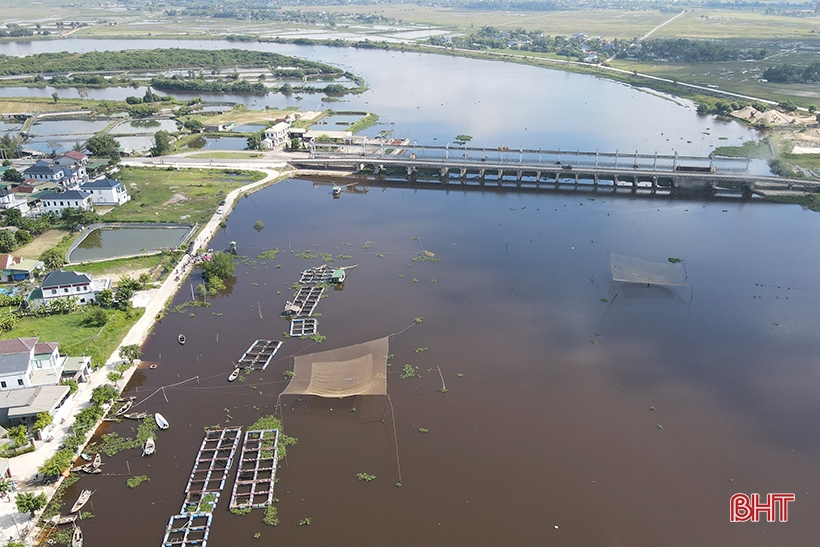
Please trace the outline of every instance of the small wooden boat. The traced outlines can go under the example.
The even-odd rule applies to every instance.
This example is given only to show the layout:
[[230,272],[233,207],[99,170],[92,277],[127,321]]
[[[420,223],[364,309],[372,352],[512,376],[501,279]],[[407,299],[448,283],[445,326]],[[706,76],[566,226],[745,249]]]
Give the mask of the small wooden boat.
[[144,412],[134,412],[126,414],[123,415],[124,418],[129,419],[135,420],[139,420],[143,419],[147,417],[147,412],[142,411]]
[[237,379],[241,372],[241,371],[240,367],[236,367],[229,376],[228,379],[229,382],[232,382]]
[[92,456],[89,455],[85,453],[81,453],[81,458],[86,461],[90,461],[89,462],[93,460]]
[[76,524],[73,533],[71,547],[82,547],[83,543],[83,535],[81,529]]
[[122,398],[118,398],[116,401],[116,402],[121,403],[125,403],[130,401],[133,402],[136,398],[136,396],[128,396],[130,397]]
[[332,196],[335,198],[340,196],[342,192],[342,188],[338,185],[334,185],[332,188],[331,193],[332,191]]
[[66,516],[56,515],[46,520],[47,523],[56,526],[68,524],[74,522],[79,517],[76,515],[70,515]]
[[87,474],[98,474],[102,473],[102,469],[93,467],[93,464],[87,464],[85,465],[80,467],[79,470]]
[[79,511],[88,501],[90,497],[93,493],[91,490],[84,489],[80,494],[76,502],[72,507],[70,513],[75,513]]
[[120,417],[124,415],[130,409],[133,404],[133,400],[126,400],[120,408],[116,411],[115,416]]
[[178,340],[179,344],[184,345],[186,341],[185,335],[180,333],[178,336]]
[[95,454],[94,459],[91,465],[94,469],[98,469],[101,465],[102,464],[101,459],[101,455],[102,454],[99,453]]
[[157,424],[160,429],[165,430],[169,428],[169,424],[167,420],[159,413],[155,413],[154,417]]
[[142,455],[143,457],[152,455],[155,451],[156,446],[153,437],[148,437],[145,443]]

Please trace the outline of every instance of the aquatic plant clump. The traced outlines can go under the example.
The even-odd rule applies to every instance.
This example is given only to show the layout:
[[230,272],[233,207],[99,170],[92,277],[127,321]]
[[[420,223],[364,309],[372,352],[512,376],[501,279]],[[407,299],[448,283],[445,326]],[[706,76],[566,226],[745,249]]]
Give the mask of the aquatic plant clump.
[[127,479],[126,483],[129,488],[133,489],[137,487],[144,482],[151,480],[147,475],[141,475],[139,476],[135,476]]

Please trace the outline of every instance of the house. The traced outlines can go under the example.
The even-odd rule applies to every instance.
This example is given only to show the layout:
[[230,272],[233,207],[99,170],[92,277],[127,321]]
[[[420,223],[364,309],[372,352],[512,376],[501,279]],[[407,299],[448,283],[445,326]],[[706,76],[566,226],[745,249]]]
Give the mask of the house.
[[42,386],[4,391],[0,391],[0,421],[9,422],[13,425],[33,425],[37,415],[42,412],[47,412],[55,417],[59,414],[70,394],[70,387],[66,385],[56,385],[52,386]]
[[81,152],[75,151],[71,151],[53,160],[56,165],[69,167],[74,166],[87,166],[88,162],[88,156],[87,156]]
[[27,178],[33,179],[36,181],[47,181],[59,183],[63,188],[68,189],[78,186],[82,182],[87,180],[87,173],[84,165],[61,166],[53,162],[42,160],[23,171],[23,175]]
[[130,196],[127,192],[125,186],[120,182],[116,180],[108,178],[103,178],[84,183],[81,187],[81,191],[87,192],[91,194],[91,202],[95,205],[121,205],[130,200]]
[[288,131],[290,127],[290,124],[286,122],[279,122],[264,131],[265,138],[263,142],[268,149],[275,149],[284,145],[288,140]]
[[98,293],[110,287],[110,278],[94,278],[86,273],[61,270],[56,270],[45,276],[40,287],[41,297],[44,302],[48,302],[58,298],[69,297],[76,297],[81,304],[90,303],[94,301]]
[[74,380],[78,382],[86,382],[91,374],[91,368],[92,364],[91,357],[87,356],[82,356],[78,357],[67,357],[62,373],[62,380]]
[[7,188],[2,188],[0,191],[0,208],[5,209],[18,209],[22,215],[26,215],[29,211],[29,208],[27,200],[19,196],[15,195],[15,193]]
[[45,213],[52,212],[59,214],[65,209],[70,208],[78,208],[88,210],[93,209],[90,193],[76,190],[71,190],[61,193],[49,193],[41,195],[40,199]]
[[7,254],[0,254],[0,282],[4,283],[22,281],[31,278],[35,271],[43,268],[43,263],[38,260],[28,259],[17,256],[17,257]]
[[66,356],[60,356],[58,352],[58,344],[54,342],[39,343],[37,337],[0,340],[0,393],[7,390],[15,390],[43,385],[55,385],[59,383],[66,360]]

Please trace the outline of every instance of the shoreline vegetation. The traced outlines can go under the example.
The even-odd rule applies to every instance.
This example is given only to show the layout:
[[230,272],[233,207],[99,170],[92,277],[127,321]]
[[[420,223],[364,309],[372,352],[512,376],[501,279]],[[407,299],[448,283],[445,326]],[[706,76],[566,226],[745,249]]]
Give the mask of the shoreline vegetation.
[[[175,91],[248,94],[287,93],[323,93],[335,95],[358,94],[368,90],[364,80],[359,76],[324,63],[274,53],[240,49],[229,49],[208,51],[176,48],[162,48],[153,50],[128,50],[115,52],[59,53],[43,53],[20,56],[0,55],[0,87],[108,88],[146,85],[161,91]],[[330,82],[322,86],[307,84],[322,81]],[[167,74],[156,74],[163,70]]]

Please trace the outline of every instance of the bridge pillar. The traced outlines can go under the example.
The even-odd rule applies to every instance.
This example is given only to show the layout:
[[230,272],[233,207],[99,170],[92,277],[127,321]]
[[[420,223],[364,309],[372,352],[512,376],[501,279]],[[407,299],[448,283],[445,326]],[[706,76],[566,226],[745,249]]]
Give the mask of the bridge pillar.
[[613,192],[616,192],[618,187],[618,182],[619,182],[617,174],[613,174]]
[[658,176],[656,175],[652,177],[652,183],[651,194],[655,194],[658,188]]
[[522,170],[518,170],[516,176],[516,180],[519,184],[521,181],[523,176],[523,172]]
[[441,167],[440,172],[440,177],[444,178],[444,177],[448,176],[449,172],[449,167]]
[[535,181],[537,185],[540,182],[541,178],[541,171],[536,171]]
[[485,168],[484,170],[483,168],[479,170],[479,178],[483,181],[485,177]]
[[466,178],[467,169],[463,167],[461,168],[460,169],[460,177],[462,180]]
[[414,166],[406,166],[406,173],[408,177],[414,174],[416,170]]
[[377,165],[379,164],[374,164],[373,169],[374,175],[378,175],[382,167],[383,166]]
[[364,163],[360,163],[358,169],[359,172],[363,171],[365,169],[365,165]]
[[497,174],[499,186],[501,183],[501,181],[503,177],[503,169],[499,169]]
[[597,187],[599,184],[599,177],[598,173],[594,173],[593,178],[593,182],[594,186]]
[[554,181],[557,186],[559,183],[559,176],[560,174],[557,170],[555,173],[555,181]]
[[576,171],[575,176],[575,186],[577,186],[579,182],[579,175]]

